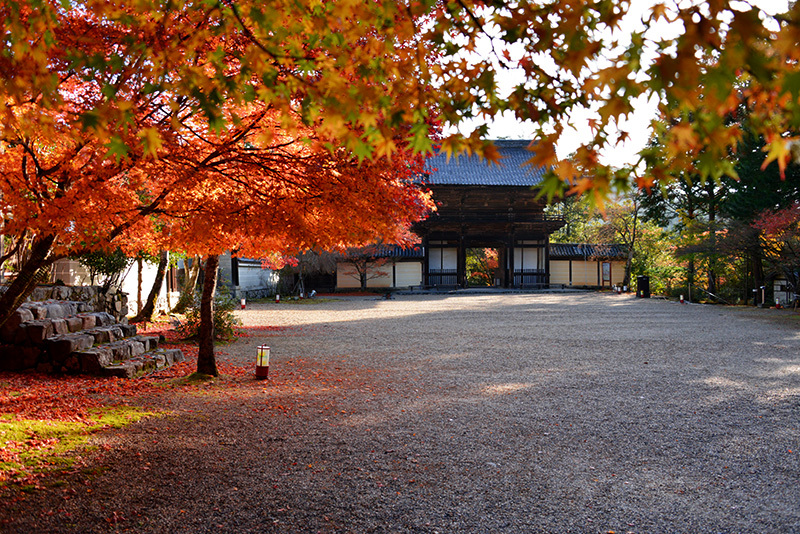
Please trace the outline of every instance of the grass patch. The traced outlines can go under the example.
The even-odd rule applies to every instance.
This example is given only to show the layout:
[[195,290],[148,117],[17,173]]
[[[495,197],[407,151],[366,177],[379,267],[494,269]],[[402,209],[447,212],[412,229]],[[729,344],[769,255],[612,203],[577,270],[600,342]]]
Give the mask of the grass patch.
[[105,428],[120,428],[144,418],[161,414],[133,407],[122,406],[91,409],[89,417],[78,421],[46,420],[18,418],[12,415],[0,415],[0,486],[17,486],[24,491],[35,485],[30,482],[41,475],[72,468],[80,458],[77,453],[86,449],[86,445],[91,434]]
[[216,381],[218,377],[201,373],[195,372],[187,376],[175,379],[171,383],[176,386],[197,385]]

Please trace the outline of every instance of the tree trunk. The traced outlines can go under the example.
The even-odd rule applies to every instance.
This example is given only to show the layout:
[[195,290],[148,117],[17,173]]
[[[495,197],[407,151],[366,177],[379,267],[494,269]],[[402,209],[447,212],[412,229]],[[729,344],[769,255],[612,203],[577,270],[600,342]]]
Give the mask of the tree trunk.
[[[5,282],[5,260],[0,259],[0,284]],[[5,252],[4,243],[4,235],[0,232],[0,258],[4,257]]]
[[38,284],[41,270],[53,264],[58,258],[48,256],[55,239],[55,235],[49,235],[34,239],[28,259],[21,267],[17,275],[6,291],[0,297],[0,328],[8,320],[31,293]]
[[763,256],[760,249],[755,250],[752,258],[753,264],[753,279],[756,298],[755,299],[755,303],[762,303],[761,292],[761,286],[765,286],[765,275],[763,265]]
[[137,260],[137,310],[141,311],[143,307],[142,292],[142,286],[143,264],[143,260],[140,256]]
[[624,273],[624,276],[622,285],[628,288],[631,288],[631,276],[633,253],[633,249],[634,248],[630,247],[627,255]]
[[717,282],[716,274],[712,271],[715,267],[715,262],[710,261],[709,271],[707,276],[707,280],[708,292],[715,295],[717,292],[717,285],[716,280]]
[[178,301],[172,311],[174,313],[184,313],[194,302],[196,288],[200,271],[201,259],[199,256],[192,257],[191,267],[186,268],[186,274],[184,282],[181,288],[181,293]]
[[199,347],[197,365],[197,373],[214,376],[218,376],[218,371],[216,365],[214,351],[214,298],[216,290],[217,274],[219,263],[219,255],[209,255],[206,261],[200,308],[200,322],[198,334]]
[[717,294],[717,277],[718,263],[716,255],[717,253],[716,216],[716,211],[713,202],[708,211],[709,227],[709,238],[710,240],[709,247],[707,283],[709,293],[713,294]]
[[161,251],[155,280],[143,307],[135,317],[130,320],[131,323],[147,322],[152,320],[158,295],[160,294],[169,260],[168,251]]

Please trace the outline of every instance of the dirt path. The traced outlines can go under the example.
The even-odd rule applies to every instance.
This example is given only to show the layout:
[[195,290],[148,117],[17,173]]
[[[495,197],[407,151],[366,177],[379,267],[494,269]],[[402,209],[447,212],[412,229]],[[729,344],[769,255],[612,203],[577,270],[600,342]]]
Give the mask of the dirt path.
[[395,300],[349,299],[312,305],[257,304],[240,314],[251,335],[224,349],[220,361],[249,368],[254,360],[255,346],[265,343],[273,347],[269,383],[243,378],[226,379],[198,391],[178,391],[159,401],[171,414],[96,437],[101,450],[92,473],[72,476],[63,486],[36,493],[20,503],[0,508],[6,532],[159,532],[514,533],[800,532],[800,332],[793,317],[771,310],[729,309],[598,294],[548,295],[403,296]]

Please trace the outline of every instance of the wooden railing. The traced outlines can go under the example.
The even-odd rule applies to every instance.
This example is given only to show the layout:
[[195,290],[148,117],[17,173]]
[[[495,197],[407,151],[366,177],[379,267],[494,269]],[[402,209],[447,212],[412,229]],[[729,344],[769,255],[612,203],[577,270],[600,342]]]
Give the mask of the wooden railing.
[[544,270],[536,269],[525,269],[520,271],[514,271],[513,283],[514,287],[545,287],[548,283],[546,272]]
[[457,269],[442,269],[440,270],[430,269],[428,273],[428,285],[433,286],[457,286],[458,282],[457,277]]

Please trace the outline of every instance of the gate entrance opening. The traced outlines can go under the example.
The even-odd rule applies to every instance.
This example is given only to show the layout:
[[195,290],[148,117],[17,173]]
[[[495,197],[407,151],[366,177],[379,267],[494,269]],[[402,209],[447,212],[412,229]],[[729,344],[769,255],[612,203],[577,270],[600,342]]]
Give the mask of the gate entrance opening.
[[467,287],[485,287],[500,286],[502,277],[500,272],[499,251],[495,248],[468,248],[466,251],[466,263]]

